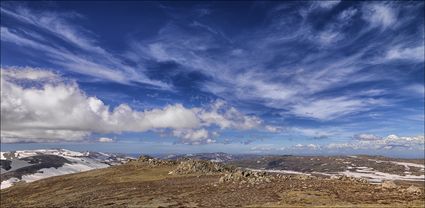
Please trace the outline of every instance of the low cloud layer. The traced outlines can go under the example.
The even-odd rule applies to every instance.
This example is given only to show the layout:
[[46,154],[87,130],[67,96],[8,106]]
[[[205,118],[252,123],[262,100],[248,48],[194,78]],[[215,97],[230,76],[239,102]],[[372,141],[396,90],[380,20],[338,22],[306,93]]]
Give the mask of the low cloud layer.
[[104,137],[100,137],[102,138],[98,138],[97,141],[103,143],[109,143],[114,142],[114,140],[110,138]]
[[360,134],[354,136],[352,141],[324,144],[313,144],[315,143],[298,144],[287,146],[283,146],[264,144],[257,145],[251,148],[251,151],[258,153],[265,153],[269,152],[280,153],[293,153],[297,154],[309,152],[310,153],[328,153],[326,154],[337,152],[353,153],[358,152],[371,151],[371,153],[376,154],[374,151],[402,150],[406,150],[416,152],[425,150],[425,140],[424,135],[412,136],[400,136],[392,134],[385,137],[381,137],[371,134]]
[[384,150],[397,149],[420,150],[424,150],[425,140],[424,135],[412,136],[400,136],[392,134],[385,137],[381,137],[371,134],[360,134],[354,136],[354,140],[350,142],[331,143],[326,145],[318,145],[314,144],[304,145],[300,144],[294,147],[304,148],[316,150],[320,149],[325,150],[348,149],[355,150]]
[[387,149],[387,150],[400,148],[404,149],[415,150],[424,150],[425,140],[424,135],[412,136],[400,136],[392,134],[382,138],[378,136],[370,134],[361,134],[358,140],[356,141],[344,143],[332,143],[327,145],[326,148],[331,149],[353,149],[357,150],[366,149]]
[[141,111],[136,111],[124,103],[112,108],[99,99],[85,94],[73,80],[65,80],[56,74],[45,70],[28,68],[2,69],[2,76],[1,131],[2,142],[31,142],[68,141],[83,140],[92,133],[144,132],[156,129],[175,129],[174,135],[189,143],[197,143],[212,142],[210,133],[201,127],[217,126],[221,129],[233,128],[240,129],[248,129],[259,128],[263,122],[255,116],[247,116],[232,107],[228,106],[224,101],[219,100],[204,108],[187,108],[180,104],[169,105],[162,108],[157,108]]
[[382,138],[373,134],[370,134],[364,133],[362,134],[358,134],[354,136],[354,139],[362,141],[373,141],[382,139]]

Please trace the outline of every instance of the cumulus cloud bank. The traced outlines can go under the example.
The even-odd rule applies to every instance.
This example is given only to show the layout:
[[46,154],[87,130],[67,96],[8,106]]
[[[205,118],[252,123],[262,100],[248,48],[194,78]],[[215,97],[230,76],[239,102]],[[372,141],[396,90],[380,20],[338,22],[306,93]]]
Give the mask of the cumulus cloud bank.
[[143,132],[156,129],[175,129],[173,135],[181,138],[189,143],[213,142],[210,132],[200,127],[217,126],[223,129],[227,128],[248,129],[260,127],[261,120],[254,116],[246,116],[234,108],[219,100],[204,108],[186,108],[180,104],[169,105],[162,108],[151,109],[143,111],[136,111],[126,104],[122,104],[112,109],[98,98],[86,95],[73,80],[65,80],[56,74],[45,70],[29,68],[11,68],[2,70],[1,87],[2,98],[1,107],[1,141],[6,143],[15,142],[31,142],[68,141],[83,140],[92,133]]

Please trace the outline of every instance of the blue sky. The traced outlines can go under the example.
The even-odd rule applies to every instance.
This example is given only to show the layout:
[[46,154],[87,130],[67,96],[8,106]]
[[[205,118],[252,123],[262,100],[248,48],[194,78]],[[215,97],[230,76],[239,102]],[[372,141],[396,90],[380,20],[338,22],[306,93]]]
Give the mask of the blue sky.
[[179,153],[190,152],[210,152],[296,154],[343,154],[366,153],[392,155],[423,156],[424,144],[424,2],[367,2],[322,1],[318,2],[218,2],[214,3],[114,2],[1,2],[2,129],[2,149],[61,147],[119,152]]

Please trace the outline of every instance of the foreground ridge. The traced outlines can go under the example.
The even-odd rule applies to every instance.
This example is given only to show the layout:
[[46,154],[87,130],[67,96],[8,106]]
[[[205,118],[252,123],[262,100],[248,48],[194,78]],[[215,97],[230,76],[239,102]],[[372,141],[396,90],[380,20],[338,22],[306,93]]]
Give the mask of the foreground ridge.
[[49,178],[26,184],[22,183],[1,191],[1,207],[127,207],[131,206],[138,207],[239,207],[244,206],[267,207],[320,206],[399,207],[424,207],[424,187],[419,184],[411,184],[389,181],[379,184],[374,184],[362,179],[344,176],[334,177],[328,177],[303,174],[286,174],[252,170],[210,161],[193,159],[163,160],[147,156],[142,156],[125,164],[91,171]]

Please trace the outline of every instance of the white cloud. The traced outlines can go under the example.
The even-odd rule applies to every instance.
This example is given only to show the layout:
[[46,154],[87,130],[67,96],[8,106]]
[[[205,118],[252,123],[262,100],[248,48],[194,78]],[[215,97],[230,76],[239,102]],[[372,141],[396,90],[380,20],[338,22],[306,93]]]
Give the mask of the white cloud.
[[203,129],[192,130],[194,129],[178,129],[173,131],[173,135],[177,137],[181,138],[184,143],[195,144],[210,143],[214,143],[215,141],[216,140],[212,139],[213,135],[210,134],[206,129],[202,128]]
[[423,98],[425,94],[425,86],[422,84],[412,84],[410,85],[406,87],[405,86],[405,90],[410,91],[408,92],[412,92],[418,95]]
[[[217,100],[202,108],[195,108],[193,109],[200,121],[200,125],[204,127],[208,127],[215,126],[220,128],[221,130],[226,129],[235,129],[240,130],[257,129],[261,129],[270,132],[277,132],[281,129],[278,127],[267,125],[263,125],[263,121],[259,118],[255,116],[250,116],[246,115],[239,111],[235,108],[228,105],[225,101],[221,100]],[[214,138],[218,136],[217,132],[210,133],[204,128],[199,129],[181,129],[173,130],[172,135],[181,138],[184,142],[193,144],[208,143],[213,143],[215,142]]]
[[[163,108],[159,108],[142,111],[136,111],[126,104],[119,105],[113,109],[103,103],[100,99],[86,95],[75,82],[62,80],[59,76],[50,72],[38,69],[24,68],[13,68],[11,69],[2,69],[1,86],[1,134],[2,142],[36,141],[66,141],[83,139],[92,133],[141,132],[157,129],[172,129],[176,131],[175,135],[185,140],[189,140],[213,142],[209,133],[206,129],[192,130],[202,127],[216,125],[223,129],[231,128],[242,129],[259,128],[262,122],[257,116],[247,116],[220,100],[212,103],[205,108],[186,108],[180,104],[169,105]],[[21,85],[28,79],[38,84],[31,87]],[[46,77],[55,77],[53,81]]]
[[296,115],[303,117],[309,117],[322,120],[329,120],[346,115],[353,113],[356,113],[360,111],[365,111],[370,110],[371,106],[378,105],[383,105],[385,102],[381,100],[369,98],[370,99],[365,99],[346,97],[338,97],[325,99],[313,100],[293,107],[292,112]]
[[[367,98],[348,94],[340,98],[335,99],[338,103],[335,109],[325,109],[324,113],[319,112],[318,116],[304,112],[310,108],[319,108],[314,103],[325,103],[331,105],[331,100],[321,97],[320,93],[336,90],[352,84],[382,79],[382,76],[376,76],[375,72],[366,74],[364,66],[370,63],[363,56],[377,46],[373,45],[361,48],[351,55],[342,56],[338,52],[300,55],[298,48],[293,50],[291,42],[309,40],[331,48],[352,45],[352,34],[349,41],[342,41],[347,35],[343,27],[347,26],[344,21],[351,18],[358,12],[352,8],[347,10],[334,22],[325,26],[323,31],[316,35],[302,35],[313,33],[312,29],[304,19],[297,20],[306,30],[290,38],[281,38],[282,33],[267,27],[262,31],[257,31],[248,36],[257,41],[247,41],[244,33],[233,41],[241,43],[248,43],[234,48],[225,46],[221,54],[206,55],[205,50],[212,49],[221,44],[222,39],[213,33],[200,36],[189,32],[175,24],[167,24],[155,39],[141,41],[131,45],[135,48],[127,53],[133,60],[143,63],[147,60],[168,61],[173,61],[187,71],[197,71],[210,78],[202,84],[201,90],[209,92],[224,98],[229,101],[241,101],[259,104],[271,108],[286,111],[293,112],[304,117],[327,120],[334,119],[350,114],[354,114],[373,108],[377,103]],[[243,55],[234,55],[234,50],[243,51]],[[284,45],[288,43],[288,47],[274,47],[278,45]],[[279,16],[279,20],[286,19]],[[289,27],[285,23],[282,27]],[[342,44],[335,44],[338,40]],[[255,51],[262,51],[256,54]],[[186,41],[176,41],[178,39]],[[282,63],[276,60],[282,60]]]
[[373,27],[379,27],[386,28],[392,25],[396,22],[397,18],[396,11],[388,5],[380,3],[376,3],[370,4],[371,3],[367,3],[363,5],[362,14],[362,18],[366,21]]
[[321,44],[326,45],[331,44],[337,42],[343,38],[342,36],[339,32],[330,30],[326,30],[328,31],[324,31],[319,34],[318,38]]
[[389,142],[404,142],[416,144],[423,144],[425,143],[425,139],[424,135],[412,136],[398,136],[393,134],[386,137],[385,140]]
[[355,8],[349,8],[341,12],[338,16],[338,20],[342,22],[352,21],[350,20],[357,14],[358,10]]
[[377,149],[388,149],[399,148],[413,150],[418,149],[423,151],[425,142],[424,135],[412,136],[404,136],[390,135],[381,138],[377,136],[368,134],[362,134],[362,138],[352,142],[346,143],[333,143],[326,145],[326,148],[331,149],[372,149],[370,150]]
[[321,148],[321,146],[320,145],[312,144],[297,144],[293,146],[292,145],[292,149],[302,149],[317,150]]
[[32,87],[24,87],[13,81],[10,77],[16,74],[20,75],[12,78],[26,77],[23,75],[26,71],[33,75],[33,70],[21,71],[18,73],[13,73],[6,69],[2,69],[2,75],[4,70],[8,76],[2,76],[1,91],[2,104],[1,104],[2,138],[10,138],[6,141],[12,141],[11,138],[15,138],[16,142],[20,139],[25,140],[45,140],[49,139],[56,140],[62,139],[67,140],[78,140],[92,132],[104,133],[126,131],[130,131],[141,132],[157,128],[195,128],[200,125],[200,121],[195,113],[192,109],[188,109],[179,104],[171,105],[161,109],[144,110],[143,112],[135,111],[125,104],[122,104],[111,110],[99,98],[87,96],[84,92],[80,90],[77,84],[73,82],[60,82],[56,83],[48,82],[44,82],[40,88]]
[[323,1],[319,1],[315,2],[317,6],[318,5],[321,8],[326,9],[330,9],[334,7],[340,3],[342,1],[338,0],[321,0]]
[[5,76],[9,78],[10,79],[14,79],[35,80],[50,80],[59,79],[58,75],[53,72],[36,68],[26,67],[18,67],[16,68],[11,68],[8,70],[2,70],[1,72],[1,76]]
[[362,133],[364,134],[360,134],[354,135],[354,139],[365,141],[371,141],[378,140],[382,139],[382,138],[373,134]]
[[325,26],[317,35],[310,35],[309,37],[310,41],[314,42],[318,42],[321,46],[325,46],[336,47],[340,46],[340,44],[335,44],[343,40],[347,37],[346,34],[347,27],[349,27],[353,19],[354,15],[356,15],[357,11],[357,9],[353,8],[348,8],[340,13],[335,20],[328,23]]
[[315,150],[320,149],[320,145],[312,144],[298,144],[293,147],[301,149],[306,149]]
[[[1,8],[2,14],[12,17],[19,21],[30,24],[40,29],[39,30],[27,31],[18,27],[11,29],[1,26],[1,40],[9,42],[25,47],[44,52],[47,57],[46,61],[59,66],[63,67],[68,70],[98,78],[124,84],[132,84],[132,82],[139,82],[165,89],[172,88],[167,84],[157,80],[152,80],[146,76],[143,72],[127,65],[119,58],[98,45],[91,32],[77,25],[73,24],[71,20],[81,18],[81,15],[74,13],[62,13],[33,11],[24,7],[18,7],[13,10]],[[63,40],[70,44],[78,50],[78,55],[73,51],[67,49],[56,42],[43,38],[51,35]]]
[[[4,128],[2,125],[1,132],[1,143],[5,143],[28,142],[59,142],[63,141],[67,142],[76,141],[80,141],[84,139],[92,133],[88,131],[68,130],[41,129],[30,128],[32,129],[26,129],[18,127],[13,127],[17,129]],[[3,110],[2,112],[2,123],[3,121]]]
[[415,47],[407,48],[396,47],[389,50],[386,54],[385,58],[389,60],[410,60],[414,61],[423,62],[425,54],[424,53],[424,47],[423,45]]
[[103,143],[109,143],[114,142],[114,140],[110,138],[104,137],[100,137],[102,138],[98,138],[97,141]]
[[266,131],[271,132],[273,133],[280,132],[284,129],[278,126],[268,125],[266,125],[265,128]]
[[[398,149],[396,148],[407,150],[425,150],[424,143],[425,145],[425,140],[423,135],[415,136],[405,136],[389,135],[386,137],[380,137],[375,139],[367,140],[352,140],[349,142],[344,142],[324,144],[305,144],[299,143],[294,145],[288,146],[282,146],[280,147],[275,144],[263,144],[251,147],[251,150],[256,151],[254,152],[264,153],[272,151],[279,152],[283,151],[288,152],[311,151],[322,151],[322,152],[338,150],[341,152],[345,151],[358,150],[379,150]],[[370,137],[371,135],[366,136],[366,134],[363,136]]]
[[210,104],[212,105],[205,109],[199,109],[198,113],[199,117],[205,126],[216,125],[223,129],[229,128],[238,129],[249,129],[256,128],[260,127],[262,123],[261,119],[255,116],[248,116],[243,114],[233,107],[229,106],[222,100],[218,100]]
[[113,67],[109,66],[105,63],[97,63],[93,61],[89,60],[82,56],[78,56],[68,51],[64,50],[60,50],[56,48],[27,38],[23,36],[15,31],[10,30],[9,28],[1,27],[1,40],[4,41],[13,43],[19,46],[22,46],[34,49],[46,53],[47,57],[49,57],[50,62],[64,67],[69,70],[79,73],[120,83],[128,84],[129,81],[124,72],[118,70],[114,70]]
[[[290,47],[296,42],[305,42],[306,34],[316,34],[306,14],[300,16],[296,10],[292,13],[278,16],[272,23],[279,22],[277,29],[275,24],[267,26],[258,31],[253,31],[248,35],[244,33],[233,37],[236,44],[222,47],[222,38],[217,32],[213,32],[202,35],[188,31],[177,24],[170,23],[161,29],[155,38],[131,43],[132,50],[123,54],[143,68],[146,61],[173,61],[180,65],[179,69],[186,71],[198,71],[211,79],[203,83],[201,89],[212,93],[227,100],[235,100],[251,102],[275,109],[294,113],[299,116],[328,120],[371,109],[377,103],[365,98],[359,99],[350,95],[332,100],[319,97],[320,93],[365,81],[372,81],[383,78],[372,72],[362,75],[364,67],[369,64],[363,54],[376,49],[383,43],[372,44],[367,47],[353,47],[361,48],[352,55],[341,55],[338,51],[330,50],[317,54]],[[79,28],[67,21],[66,17],[56,14],[39,13],[27,10],[8,11],[10,15],[49,31],[60,38],[83,49],[101,55],[87,60],[66,51],[56,49],[35,39],[30,39],[19,30],[2,29],[2,39],[22,45],[42,50],[51,56],[55,63],[74,71],[123,83],[133,82],[133,77],[140,82],[140,76],[133,76],[133,70],[115,58],[104,49],[98,50],[95,40],[85,33],[80,34]],[[395,11],[388,4],[366,4],[358,10],[352,7],[343,11],[333,20],[327,22],[323,30],[317,35],[312,35],[311,41],[316,41],[324,45],[347,46],[358,44],[350,41],[359,40],[367,29],[357,34],[349,34],[350,40],[339,41],[342,44],[332,44],[346,37],[345,22],[352,20],[357,13],[362,14],[364,19],[372,25],[386,27],[392,25],[396,19]],[[213,110],[202,115],[204,125],[217,125],[222,128],[238,128],[243,129],[250,126],[259,126],[256,118],[245,117],[237,125],[229,119],[234,116],[218,115]],[[330,8],[338,5],[339,1],[320,1],[313,7]],[[391,57],[400,57],[414,56],[413,52],[398,49]],[[167,84],[142,77],[142,82],[167,88]],[[214,55],[207,53],[208,49],[216,49],[217,45],[221,48],[220,52]],[[319,104],[327,104],[328,109],[321,108]],[[215,28],[208,26],[211,31],[220,31]],[[286,28],[290,32],[286,33],[280,31]],[[194,26],[203,27],[198,21]],[[38,23],[37,18],[46,18]],[[307,53],[299,55],[299,50]],[[331,104],[335,100],[335,109]],[[102,63],[95,61],[102,59]],[[246,41],[248,37],[253,40]],[[280,62],[274,67],[275,62]]]

